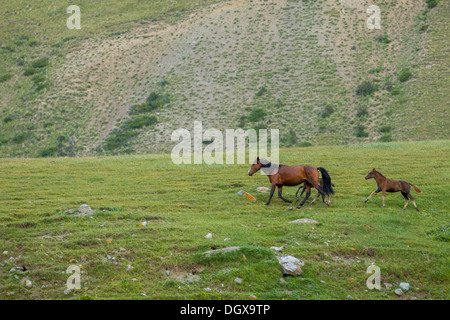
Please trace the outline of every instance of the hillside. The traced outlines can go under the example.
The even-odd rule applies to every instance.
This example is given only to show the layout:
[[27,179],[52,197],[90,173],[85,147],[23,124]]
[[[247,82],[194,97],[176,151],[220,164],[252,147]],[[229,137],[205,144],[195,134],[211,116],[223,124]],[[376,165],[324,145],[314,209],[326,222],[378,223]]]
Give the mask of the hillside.
[[0,157],[70,156],[127,153],[168,152],[173,146],[169,135],[178,128],[192,129],[194,120],[203,121],[203,128],[280,128],[282,146],[326,145],[379,141],[449,139],[449,43],[448,39],[450,3],[442,0],[433,8],[427,8],[426,1],[375,1],[381,10],[381,30],[369,30],[366,25],[368,7],[373,1],[348,0],[270,1],[255,0],[150,2],[129,0],[114,4],[87,1],[81,8],[81,30],[67,30],[65,6],[47,0],[38,5],[22,1],[2,4],[0,67]]

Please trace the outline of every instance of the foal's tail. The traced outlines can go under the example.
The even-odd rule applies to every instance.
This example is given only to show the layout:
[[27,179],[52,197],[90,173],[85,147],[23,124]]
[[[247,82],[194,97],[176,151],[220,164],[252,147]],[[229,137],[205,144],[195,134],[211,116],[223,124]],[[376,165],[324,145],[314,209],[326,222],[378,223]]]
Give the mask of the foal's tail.
[[410,184],[416,192],[421,193],[422,193],[422,191],[414,185],[410,183]]
[[320,167],[318,167],[318,169],[321,173],[322,175],[322,179],[323,183],[322,188],[325,194],[328,196],[331,194],[334,194],[334,191],[332,187],[331,179],[328,173],[324,168]]

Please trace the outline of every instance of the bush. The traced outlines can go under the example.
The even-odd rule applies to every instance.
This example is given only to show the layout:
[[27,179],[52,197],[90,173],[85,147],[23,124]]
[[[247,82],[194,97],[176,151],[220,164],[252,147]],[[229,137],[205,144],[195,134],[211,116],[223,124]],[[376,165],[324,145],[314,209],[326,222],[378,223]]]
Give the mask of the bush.
[[43,74],[38,74],[34,76],[31,79],[35,85],[37,85],[45,81],[45,75]]
[[148,97],[145,102],[141,103],[142,104],[132,106],[130,110],[130,114],[133,115],[151,112],[156,109],[158,109],[165,105],[165,104],[169,103],[169,99],[168,95],[163,95],[156,92],[152,92]]
[[34,68],[42,68],[46,67],[49,63],[49,59],[47,58],[41,58],[34,61],[31,66]]
[[21,132],[23,133],[20,133],[13,137],[12,141],[15,143],[19,144],[24,142],[28,136],[29,135],[25,132]]
[[50,146],[44,149],[39,152],[39,157],[49,157],[54,155],[57,150],[57,147],[55,146]]
[[133,131],[118,129],[114,129],[106,141],[106,148],[111,151],[125,145],[125,142],[129,139],[137,135],[137,131]]
[[0,76],[0,83],[6,82],[6,81],[10,80],[13,76],[13,74],[7,73]]
[[323,118],[326,118],[330,116],[334,111],[334,109],[332,105],[328,105],[328,103],[324,108],[321,114],[322,119]]
[[356,94],[359,95],[367,96],[373,94],[376,90],[376,86],[369,80],[365,80],[359,85],[358,86],[356,90]]
[[380,35],[376,37],[377,41],[383,43],[387,44],[391,42],[391,41],[385,33],[384,35]]
[[263,87],[261,87],[255,95],[259,97],[266,93],[267,91],[267,90],[264,85]]
[[401,82],[405,82],[409,80],[412,76],[412,72],[409,69],[405,68],[401,70],[398,76],[398,80]]
[[39,71],[37,69],[32,67],[29,67],[25,69],[24,74],[25,76],[29,76],[33,75]]
[[392,141],[392,137],[391,134],[385,134],[381,136],[379,140],[379,142],[388,142]]
[[365,138],[363,137],[368,137],[369,135],[365,130],[365,129],[364,125],[360,124],[361,125],[357,125],[355,129],[355,136],[358,137]]
[[132,119],[124,124],[123,127],[125,130],[143,128],[141,127],[149,126],[156,123],[158,119],[154,116],[149,116],[143,115],[145,116],[140,116],[133,119]]
[[430,9],[436,7],[439,2],[439,0],[425,0],[426,4],[427,2],[427,7]]
[[254,108],[256,109],[252,109],[252,110],[248,116],[247,115],[247,120],[251,122],[256,122],[261,120],[266,116],[266,112],[263,109],[259,108]]
[[360,106],[357,110],[357,112],[356,116],[359,118],[366,116],[369,114],[368,109],[368,107],[366,106]]

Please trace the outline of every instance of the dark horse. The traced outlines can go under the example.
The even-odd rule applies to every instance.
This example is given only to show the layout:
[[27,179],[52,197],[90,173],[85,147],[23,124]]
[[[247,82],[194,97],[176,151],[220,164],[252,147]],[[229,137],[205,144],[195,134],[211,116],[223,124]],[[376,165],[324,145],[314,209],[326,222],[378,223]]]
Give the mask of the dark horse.
[[[306,186],[305,182],[304,184],[300,185],[296,192],[295,196],[296,198],[301,188],[302,190],[302,191],[298,197],[296,201],[297,203],[305,191],[306,187]],[[311,204],[315,202],[318,198],[320,194],[319,191],[316,196],[311,202]],[[319,186],[322,186],[323,182],[323,179],[321,178],[319,178]],[[332,203],[331,202],[330,195],[328,195],[328,204]],[[332,187],[336,187],[335,186],[332,182],[331,185]]]
[[[291,201],[282,197],[282,186],[296,186],[302,183],[305,183],[306,197],[296,208],[301,208],[302,206],[310,196],[312,187],[316,188],[322,197],[323,202],[328,206],[330,205],[325,200],[325,195],[335,194],[331,184],[331,179],[328,173],[324,168],[309,166],[290,166],[273,164],[264,160],[262,163],[258,156],[247,173],[251,176],[261,169],[269,178],[271,185],[271,192],[268,201],[264,204],[268,205],[270,202],[276,187],[278,187],[278,197],[284,201],[291,203]],[[319,171],[322,173],[323,187],[319,185]]]
[[385,205],[385,192],[396,192],[401,191],[402,194],[406,201],[405,206],[404,204],[403,210],[405,210],[407,206],[410,198],[413,203],[416,210],[419,211],[419,210],[413,198],[410,193],[411,185],[416,192],[421,193],[422,191],[412,184],[408,182],[404,181],[391,180],[385,177],[379,172],[373,168],[367,175],[365,178],[366,180],[374,178],[377,183],[377,189],[370,194],[369,197],[363,202],[367,202],[373,195],[382,191],[382,207],[386,206]]

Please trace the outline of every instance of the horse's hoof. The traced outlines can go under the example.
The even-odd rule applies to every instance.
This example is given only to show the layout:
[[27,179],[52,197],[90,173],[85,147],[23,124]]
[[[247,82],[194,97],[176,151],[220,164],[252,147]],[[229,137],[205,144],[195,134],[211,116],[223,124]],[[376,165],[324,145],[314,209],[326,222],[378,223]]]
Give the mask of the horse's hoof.
[[264,203],[265,206],[268,206],[270,204],[268,203]]
[[301,209],[303,207],[301,206],[297,206],[297,209]]

